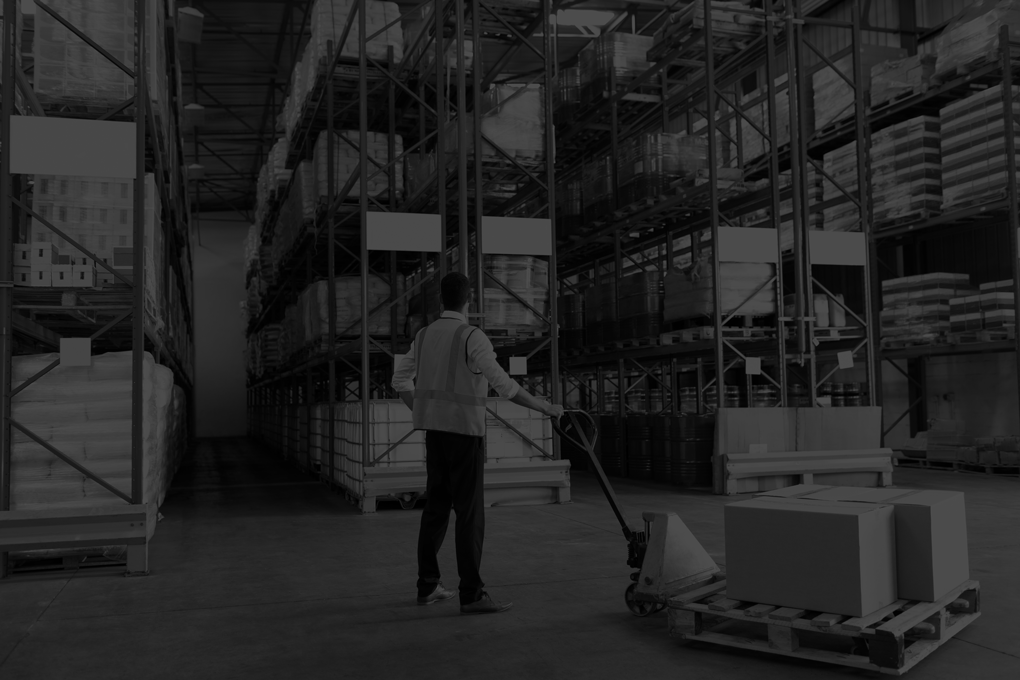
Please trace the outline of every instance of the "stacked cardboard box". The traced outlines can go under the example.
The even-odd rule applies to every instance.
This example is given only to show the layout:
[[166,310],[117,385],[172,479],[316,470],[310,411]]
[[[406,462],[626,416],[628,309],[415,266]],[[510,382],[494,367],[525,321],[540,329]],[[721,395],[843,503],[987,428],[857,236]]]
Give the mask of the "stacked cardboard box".
[[876,64],[871,69],[871,90],[870,101],[871,107],[875,108],[904,94],[926,92],[935,73],[936,54],[919,54]]
[[[745,164],[753,161],[772,150],[767,138],[771,134],[770,126],[768,93],[759,88],[741,97],[741,110],[748,120],[740,118],[733,124],[739,126],[743,160]],[[777,137],[775,147],[780,147],[791,142],[791,120],[789,106],[789,96],[788,79],[785,74],[774,81],[776,108]],[[808,135],[812,132],[814,123],[813,106],[813,99],[807,95],[806,102],[807,120],[801,122]]]
[[[504,153],[520,162],[539,161],[545,158],[545,111],[543,86],[535,84],[529,85],[507,84],[494,87],[482,95],[482,133],[486,139],[482,144],[482,156],[505,161]],[[446,150],[450,155],[458,151],[457,121],[452,121],[447,125]],[[474,149],[473,117],[467,121],[468,148],[472,153]]]
[[[941,144],[943,187],[943,209],[966,205],[987,195],[1005,189],[1007,182],[1007,165],[1004,110],[1001,83],[964,99],[945,106],[941,111]],[[1011,113],[1015,121],[1020,119],[1020,86],[1013,85]],[[1014,125],[1014,145],[1020,145],[1020,126]]]
[[[838,72],[827,66],[814,73],[812,77],[814,104],[814,117],[816,129],[821,130],[831,124],[855,115],[855,89],[844,77],[855,83],[854,68],[854,54],[849,54],[835,61]],[[868,45],[862,45],[860,49],[862,68],[861,78],[864,92],[864,105],[868,103],[868,93],[871,87],[871,77],[872,69],[875,65],[893,59],[901,59],[907,56],[906,50]]]
[[922,218],[940,212],[942,200],[940,140],[940,125],[938,117],[920,116],[886,128],[872,135],[870,152],[872,178],[873,222],[879,225],[909,218]]
[[950,299],[950,330],[954,333],[962,333],[986,330],[1002,330],[1015,327],[1014,289],[1012,280],[981,284],[977,293]]
[[[896,599],[935,602],[970,579],[965,500],[964,493],[954,491],[845,487],[804,484],[757,494],[754,500],[779,503],[789,512],[808,512],[807,503],[817,503],[830,508],[856,506],[877,509],[884,507],[892,509],[893,572]],[[863,568],[857,573],[843,565],[836,569],[849,584],[861,578],[861,587],[852,586],[849,593],[861,593],[888,579],[887,562],[882,559],[860,563]],[[853,539],[840,547],[844,549],[876,551],[871,555],[883,556],[890,537],[886,530],[890,527],[883,520],[873,526],[879,530],[869,535],[861,534],[862,539],[855,547]],[[788,574],[776,574],[778,578],[789,586],[804,584],[814,597],[830,597],[830,593],[820,592],[821,584],[810,577],[804,582],[792,582]],[[732,559],[727,548],[727,587],[732,576]],[[803,549],[819,553],[813,541],[802,541]],[[741,573],[754,567],[753,560],[739,566]],[[780,523],[770,531],[782,531],[789,528]],[[793,556],[777,556],[771,559],[794,559]],[[812,538],[822,536],[812,531]],[[767,575],[754,575],[763,580]],[[812,521],[806,517],[799,521]]]
[[883,309],[881,319],[883,341],[904,341],[922,343],[937,342],[951,331],[950,316],[950,303],[952,299],[973,294],[976,290],[967,274],[934,273],[884,281],[882,285],[883,295]]
[[1020,2],[1016,0],[987,0],[979,3],[974,3],[949,24],[936,40],[934,50],[937,55],[936,73],[939,78],[944,79],[965,70],[971,64],[997,58],[995,52],[999,46],[999,31],[1004,26],[1008,26],[1011,40],[1020,40]]
[[[335,194],[339,194],[352,174],[359,171],[360,159],[360,131],[343,131],[334,133],[334,166]],[[367,171],[369,177],[368,186],[368,195],[375,197],[388,194],[390,190],[390,170],[380,171],[390,162],[389,147],[389,136],[383,133],[368,132],[368,154],[370,159]],[[317,188],[319,200],[325,199],[328,195],[328,131],[323,131],[319,135],[313,151],[314,183]],[[395,188],[399,197],[403,189],[403,174],[398,167],[391,170],[395,175]],[[360,200],[360,179],[355,179],[347,200]],[[395,152],[398,157],[403,153],[402,138],[397,134],[395,141]]]
[[[653,43],[653,37],[626,33],[613,32],[601,35],[593,41],[591,49],[583,51],[579,61],[580,73],[580,84],[583,102],[598,101],[609,94],[611,73],[618,90],[626,88],[635,78],[650,68],[651,64],[647,60],[647,54]],[[644,83],[645,86],[652,86],[659,82],[657,75]]]
[[[721,53],[738,49],[741,44],[761,34],[764,23],[764,16],[761,9],[752,8],[747,0],[712,0],[711,25],[714,38],[729,39],[730,44],[720,44],[715,49]],[[672,6],[680,8],[671,13],[662,27],[655,34],[654,45],[679,43],[688,40],[693,32],[704,30],[706,26],[704,3],[700,0],[680,2]]]
[[[739,315],[766,316],[776,313],[776,295],[774,286],[766,286],[748,301],[748,297],[775,275],[774,265],[767,264],[723,262],[721,266],[720,276],[722,284],[721,304],[724,315],[739,310]],[[669,322],[708,316],[714,314],[714,279],[711,261],[704,255],[687,270],[671,270],[664,279],[665,302],[664,307],[664,322]]]
[[858,177],[858,151],[856,141],[825,154],[823,160],[823,167],[828,177],[823,178],[823,228],[827,231],[861,231],[861,212],[854,199],[859,199],[860,195]]
[[[129,279],[133,276],[131,254],[134,243],[134,181],[120,178],[36,175],[33,196],[33,208],[40,216]],[[90,287],[115,284],[115,277],[104,268],[96,269],[96,263],[41,222],[33,220],[30,229],[33,249],[51,245],[57,253],[49,269],[43,259],[35,259],[34,285],[46,286],[47,278],[57,288],[65,280],[67,287]],[[154,175],[146,174],[143,222],[147,295],[158,310],[161,303],[165,271],[163,241],[162,202],[154,199],[156,192]]]

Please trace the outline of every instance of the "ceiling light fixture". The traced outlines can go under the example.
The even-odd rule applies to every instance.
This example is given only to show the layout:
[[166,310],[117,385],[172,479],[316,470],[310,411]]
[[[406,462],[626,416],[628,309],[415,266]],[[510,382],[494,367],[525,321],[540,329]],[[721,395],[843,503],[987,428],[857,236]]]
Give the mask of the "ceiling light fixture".
[[201,40],[204,20],[204,15],[199,11],[192,7],[178,7],[177,37],[179,42],[194,44],[200,44]]

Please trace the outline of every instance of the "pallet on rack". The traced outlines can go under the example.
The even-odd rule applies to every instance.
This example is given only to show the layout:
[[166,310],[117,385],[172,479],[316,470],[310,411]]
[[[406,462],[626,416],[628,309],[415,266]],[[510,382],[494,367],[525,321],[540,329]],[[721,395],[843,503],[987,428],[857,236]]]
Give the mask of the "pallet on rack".
[[947,343],[953,345],[958,345],[978,343],[986,343],[1010,340],[1015,339],[1015,327],[1009,327],[1000,329],[986,329],[978,331],[973,331],[949,333],[946,337]]
[[906,458],[897,458],[894,463],[899,467],[946,471],[994,475],[1020,476],[1020,466],[1012,465],[994,465],[961,461]]
[[[667,345],[704,341],[715,339],[715,328],[711,326],[704,326],[667,332],[660,335],[660,344]],[[722,327],[722,337],[727,340],[763,340],[774,338],[776,334],[775,329],[760,327]]]
[[920,209],[889,219],[875,222],[874,231],[878,233],[906,225],[925,221],[941,215],[941,211]]
[[953,203],[948,203],[943,205],[943,213],[977,207],[1006,200],[1008,197],[1008,190],[1003,188],[993,190]]
[[867,616],[858,617],[732,600],[727,597],[725,580],[673,598],[667,602],[669,634],[682,640],[703,642],[855,668],[891,675],[902,675],[939,648],[980,616],[980,584],[976,581],[968,581],[955,588],[937,602],[898,601]]
[[883,113],[885,109],[918,95],[923,94],[929,88],[925,85],[921,85],[910,88],[882,101],[875,103],[873,101],[868,112],[873,115]]
[[[862,338],[864,333],[862,327],[849,326],[851,327],[837,327],[815,328],[815,339],[821,341],[836,341],[849,339]],[[788,338],[792,338],[792,329],[789,329]]]
[[615,349],[629,349],[647,347],[658,347],[661,343],[660,339],[655,337],[649,337],[645,338],[635,338],[618,340],[613,342],[610,346]]
[[895,339],[882,337],[881,342],[881,347],[886,350],[895,349],[906,349],[916,347],[932,347],[945,344],[945,338],[943,337],[932,339],[915,339],[909,338]]

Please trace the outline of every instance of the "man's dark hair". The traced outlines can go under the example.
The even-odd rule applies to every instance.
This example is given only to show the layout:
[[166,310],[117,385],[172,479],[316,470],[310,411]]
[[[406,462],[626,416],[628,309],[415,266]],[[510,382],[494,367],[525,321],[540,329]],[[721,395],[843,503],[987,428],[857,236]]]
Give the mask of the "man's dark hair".
[[460,310],[469,299],[471,289],[469,279],[461,273],[457,272],[453,272],[446,275],[441,282],[441,298],[444,309],[449,311]]

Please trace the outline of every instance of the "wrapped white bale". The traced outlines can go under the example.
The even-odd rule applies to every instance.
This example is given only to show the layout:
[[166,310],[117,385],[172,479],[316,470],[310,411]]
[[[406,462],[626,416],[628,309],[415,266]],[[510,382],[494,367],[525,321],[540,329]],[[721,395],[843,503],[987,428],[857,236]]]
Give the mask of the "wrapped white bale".
[[[96,356],[89,367],[58,367],[27,387],[12,402],[12,418],[30,430],[39,438],[98,475],[123,493],[131,494],[131,380],[132,352],[119,352]],[[17,510],[100,507],[122,501],[96,482],[86,477],[19,430],[12,431],[11,477],[11,508]],[[150,354],[144,353],[142,380],[143,389],[142,450],[143,503],[157,502],[169,482],[164,463],[167,454],[166,421],[170,409],[173,378],[171,370],[156,364]],[[50,354],[14,358],[12,386],[17,387],[60,355]]]
[[[503,155],[493,147],[493,143],[513,158],[540,159],[545,156],[545,113],[543,88],[540,84],[526,85],[500,85],[492,88],[482,96],[482,133],[488,141],[482,141],[482,155],[503,159]],[[447,152],[452,154],[457,152],[458,137],[456,131],[457,121],[453,120],[447,125]],[[472,153],[474,148],[473,118],[468,121],[468,149]]]
[[[774,264],[722,262],[721,267],[721,303],[723,315],[735,312],[741,315],[762,316],[776,314],[776,296],[773,286],[766,286],[738,309],[753,292],[775,275]],[[704,257],[685,270],[673,270],[664,277],[664,306],[663,317],[666,322],[709,316],[714,313],[714,281],[712,263]]]

